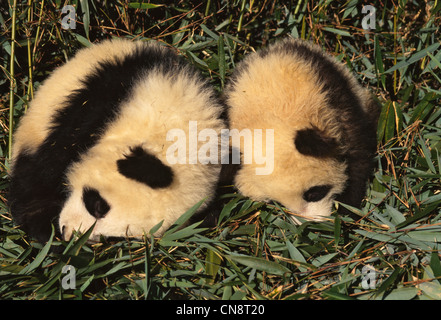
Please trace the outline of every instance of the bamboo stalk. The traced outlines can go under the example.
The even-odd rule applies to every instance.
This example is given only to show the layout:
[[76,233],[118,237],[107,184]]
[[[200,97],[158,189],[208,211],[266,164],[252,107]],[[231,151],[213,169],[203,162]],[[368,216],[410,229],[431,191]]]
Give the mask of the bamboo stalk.
[[[28,91],[28,101],[32,100],[34,95],[33,88],[33,69],[32,71],[33,66],[33,62],[31,48],[31,37],[30,33],[31,33],[29,29],[26,30],[27,41],[27,45],[28,61],[28,72],[29,76]],[[31,20],[32,10],[32,0],[28,0],[28,24]],[[27,103],[25,107],[25,113],[27,110]]]
[[244,13],[246,1],[244,0],[243,0],[241,4],[240,15],[237,28],[237,32],[240,32],[242,30],[242,26]]
[[43,9],[45,1],[43,0],[41,1],[40,14],[37,29],[35,37],[34,48],[33,46],[32,60],[34,64],[35,58],[36,50],[39,39],[41,26],[43,11]]
[[11,46],[10,69],[10,89],[9,122],[9,136],[8,143],[9,141],[8,152],[8,158],[11,159],[12,153],[12,140],[13,126],[14,104],[15,78],[14,63],[15,52],[16,20],[17,0],[14,0],[13,4],[12,13],[12,23]]
[[205,12],[205,16],[206,18],[209,14],[211,3],[211,2],[212,1],[208,0],[206,6]]

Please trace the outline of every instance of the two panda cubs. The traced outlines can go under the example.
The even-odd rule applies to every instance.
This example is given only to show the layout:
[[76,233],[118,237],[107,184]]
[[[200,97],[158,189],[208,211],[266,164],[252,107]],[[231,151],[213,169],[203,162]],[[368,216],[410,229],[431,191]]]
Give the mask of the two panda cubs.
[[[166,138],[171,129],[179,129],[188,136],[190,121],[197,121],[198,130],[210,129],[219,134],[226,127],[242,130],[273,129],[274,162],[272,174],[256,175],[257,162],[242,163],[232,178],[239,192],[253,199],[263,201],[276,200],[293,212],[314,220],[331,214],[333,199],[358,207],[363,198],[376,147],[375,129],[379,110],[367,93],[344,67],[313,45],[300,40],[286,39],[250,55],[239,64],[224,92],[226,107],[220,104],[214,91],[200,74],[172,51],[158,44],[120,40],[109,40],[80,51],[66,64],[55,71],[39,89],[26,115],[22,117],[14,138],[9,202],[12,216],[17,224],[39,241],[47,241],[54,224],[58,235],[68,240],[76,229],[83,232],[95,224],[90,240],[99,240],[100,236],[124,237],[129,236],[140,237],[163,220],[158,235],[170,227],[176,219],[201,200],[206,199],[199,211],[207,210],[215,199],[222,163],[169,163],[167,153],[175,141]],[[198,140],[194,147],[198,150],[206,143]],[[244,145],[234,146],[244,155]],[[191,150],[185,150],[184,157],[192,157]]]

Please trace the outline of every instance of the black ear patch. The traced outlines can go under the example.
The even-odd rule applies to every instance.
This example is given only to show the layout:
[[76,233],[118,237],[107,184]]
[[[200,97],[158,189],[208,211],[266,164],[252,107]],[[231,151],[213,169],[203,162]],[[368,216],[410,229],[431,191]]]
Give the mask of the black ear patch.
[[332,138],[327,137],[323,132],[316,128],[309,128],[297,131],[294,141],[296,148],[301,154],[322,158],[329,157],[333,157],[337,156],[338,152],[338,145],[336,140]]
[[121,159],[117,161],[118,172],[128,178],[145,184],[154,189],[168,187],[173,181],[173,172],[171,168],[165,165],[155,156],[150,154],[141,147],[139,146],[132,149],[130,154],[125,156],[125,159]]
[[85,205],[86,208],[91,215],[98,219],[103,218],[107,213],[110,209],[110,207],[108,203],[102,198],[99,192],[95,189],[87,187],[83,189],[83,201]]

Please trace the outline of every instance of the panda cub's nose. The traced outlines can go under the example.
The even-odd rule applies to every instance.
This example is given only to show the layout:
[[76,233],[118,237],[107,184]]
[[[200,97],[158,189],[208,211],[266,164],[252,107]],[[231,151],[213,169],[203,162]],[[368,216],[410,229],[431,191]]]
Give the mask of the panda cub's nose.
[[88,212],[97,219],[101,219],[107,214],[110,209],[110,205],[101,196],[97,189],[86,187],[83,190],[83,202]]
[[64,239],[65,239],[65,235],[66,227],[64,224],[61,228],[61,238]]
[[61,228],[61,239],[65,240],[66,241],[70,241],[71,238],[73,234],[73,231],[66,227],[66,225],[63,225]]

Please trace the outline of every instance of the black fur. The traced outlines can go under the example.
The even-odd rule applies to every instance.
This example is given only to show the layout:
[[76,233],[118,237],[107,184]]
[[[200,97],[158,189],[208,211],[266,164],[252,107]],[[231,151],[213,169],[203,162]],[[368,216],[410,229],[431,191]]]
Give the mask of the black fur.
[[173,172],[170,167],[162,163],[159,159],[139,146],[132,149],[130,154],[123,159],[118,160],[117,163],[118,172],[128,178],[145,184],[154,189],[168,187],[173,181]]
[[84,188],[82,197],[84,205],[90,214],[98,219],[102,218],[107,214],[110,209],[110,205],[102,198],[100,194],[96,189],[90,188]]
[[322,200],[329,192],[331,190],[332,186],[328,185],[318,185],[320,186],[315,186],[311,188],[304,192],[303,197],[304,200],[308,202],[316,202]]
[[338,144],[336,140],[328,137],[322,132],[316,128],[308,128],[297,131],[294,140],[295,145],[297,150],[301,153],[305,155],[322,158],[333,157],[338,156]]
[[29,234],[42,242],[48,241],[52,222],[57,226],[57,218],[69,192],[63,185],[66,171],[71,164],[79,160],[80,155],[85,153],[92,147],[97,144],[107,125],[115,119],[119,112],[123,101],[127,99],[135,82],[139,81],[140,77],[147,77],[149,72],[156,68],[166,73],[173,73],[187,65],[184,60],[180,58],[171,51],[159,51],[157,47],[144,46],[117,62],[104,61],[90,74],[82,80],[82,88],[67,96],[64,101],[58,101],[64,105],[53,117],[49,134],[45,140],[34,154],[23,150],[16,156],[15,163],[11,177],[9,200],[11,213],[16,222]]

